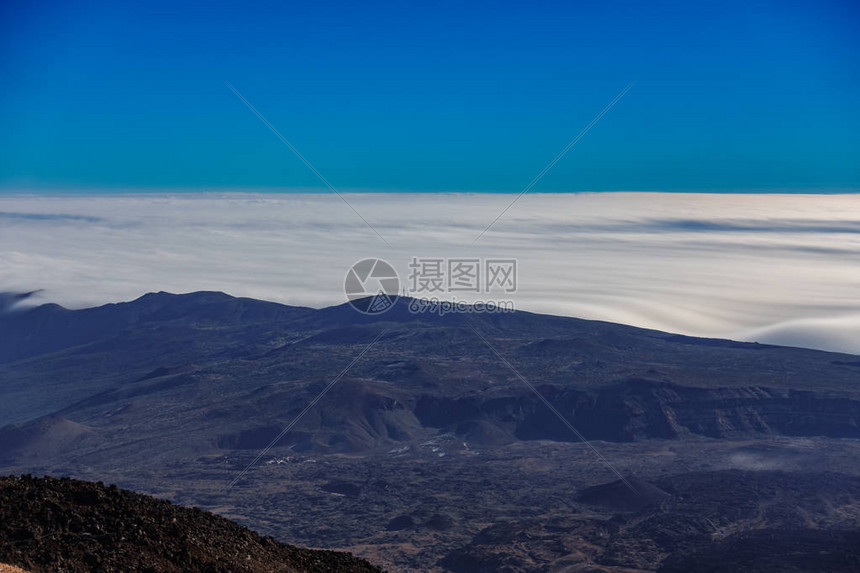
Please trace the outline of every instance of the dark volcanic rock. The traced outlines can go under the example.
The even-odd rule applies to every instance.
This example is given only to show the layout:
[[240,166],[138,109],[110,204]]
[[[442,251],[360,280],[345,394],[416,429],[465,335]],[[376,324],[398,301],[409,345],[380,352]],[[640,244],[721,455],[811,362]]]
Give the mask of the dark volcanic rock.
[[575,499],[578,502],[613,512],[635,512],[647,507],[659,506],[662,502],[671,497],[670,494],[651,484],[640,479],[631,477],[626,479],[627,485],[620,480],[609,483],[588,488],[578,493]]
[[390,531],[399,531],[412,528],[415,526],[415,521],[411,516],[407,515],[401,515],[390,520],[385,528]]
[[453,429],[454,433],[470,443],[478,445],[491,446],[503,445],[512,442],[514,438],[493,424],[483,420],[469,420],[456,425]]
[[711,572],[748,571],[766,573],[829,571],[860,571],[860,531],[857,527],[856,508],[860,493],[860,478],[827,473],[813,474],[777,472],[716,471],[686,473],[668,477],[653,484],[634,478],[629,481],[646,498],[655,502],[636,511],[611,516],[600,509],[607,507],[631,509],[637,505],[629,489],[619,481],[584,489],[577,498],[595,511],[566,517],[543,516],[496,523],[476,534],[470,542],[451,551],[439,563],[454,573],[501,571],[520,573],[539,571],[612,571]]
[[437,563],[446,570],[455,573],[512,573],[562,571],[590,571],[585,566],[589,561],[589,557],[579,549],[592,545],[584,542],[578,532],[582,524],[575,521],[554,519],[532,520],[497,523],[479,532],[470,543],[451,552]]
[[731,571],[743,571],[749,573],[768,573],[777,571],[786,573],[815,572],[825,571],[836,573],[860,571],[860,531],[782,530],[766,529],[734,535],[703,549],[687,555],[670,557],[659,570],[660,573],[717,573]]
[[73,448],[85,441],[94,434],[92,429],[84,425],[73,422],[60,416],[53,415],[41,418],[22,424],[13,424],[0,428],[0,461],[22,457],[27,458],[48,458]]
[[321,488],[325,491],[342,495],[349,497],[358,497],[361,492],[361,486],[347,481],[336,481],[324,484]]
[[451,516],[444,514],[435,514],[426,521],[425,526],[436,531],[450,531],[455,525],[453,518]]
[[151,572],[331,572],[377,572],[381,570],[346,553],[304,549],[275,542],[225,519],[200,510],[175,506],[169,502],[98,484],[68,479],[17,477],[0,477],[0,562],[14,564],[35,572],[74,572],[99,571],[107,573],[132,571]]

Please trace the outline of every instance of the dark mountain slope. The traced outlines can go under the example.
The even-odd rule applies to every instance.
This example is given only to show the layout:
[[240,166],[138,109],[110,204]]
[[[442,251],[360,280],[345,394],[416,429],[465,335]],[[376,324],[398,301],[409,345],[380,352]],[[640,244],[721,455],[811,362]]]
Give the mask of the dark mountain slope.
[[126,330],[154,324],[168,324],[175,321],[200,326],[212,326],[220,328],[295,320],[312,313],[312,309],[293,307],[250,299],[236,298],[217,292],[201,292],[179,295],[161,292],[147,294],[131,302],[107,305],[74,311],[52,304],[0,313],[0,330],[4,337],[4,344],[0,348],[0,363],[8,362],[108,339]]
[[[230,297],[221,293],[157,294],[126,303],[73,311],[50,305],[0,315],[0,425],[31,423],[56,414],[105,436],[103,448],[123,448],[123,444],[149,443],[158,455],[170,452],[199,455],[225,448],[259,449],[309,403],[368,344],[385,329],[383,337],[281,444],[323,451],[364,451],[444,431],[487,444],[503,444],[515,440],[577,440],[473,332],[477,330],[589,438],[618,441],[689,436],[731,437],[778,434],[804,436],[860,437],[860,375],[853,356],[808,350],[684,337],[620,325],[519,312],[507,315],[413,315],[402,301],[388,313],[368,318],[345,306],[314,310]],[[65,453],[97,455],[97,448]],[[0,448],[0,456],[11,457],[7,446]]]
[[576,498],[590,509],[603,508],[615,514],[611,519],[589,513],[578,513],[553,519],[520,519],[497,523],[477,533],[468,544],[451,552],[443,561],[447,569],[459,573],[502,571],[593,571],[728,572],[743,571],[775,573],[780,572],[857,571],[860,561],[857,502],[860,497],[860,479],[827,473],[715,471],[685,473],[665,478],[653,484],[634,478],[629,481],[642,495],[638,497],[619,481],[583,489]]
[[19,477],[0,477],[0,562],[15,564],[33,572],[186,572],[190,573],[275,572],[291,573],[306,572],[381,572],[381,570],[346,553],[298,548],[273,541],[225,519],[200,510],[180,507],[164,501],[95,483],[66,479]]

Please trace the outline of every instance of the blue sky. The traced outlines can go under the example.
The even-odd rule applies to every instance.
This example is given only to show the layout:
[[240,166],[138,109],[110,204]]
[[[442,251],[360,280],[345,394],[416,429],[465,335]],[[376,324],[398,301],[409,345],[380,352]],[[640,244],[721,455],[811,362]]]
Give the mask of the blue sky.
[[177,6],[175,2],[122,3],[5,1],[0,10],[0,192],[153,190],[322,189],[321,184],[223,84],[226,78],[340,190],[518,192],[633,79],[637,83],[533,191],[663,190],[718,191],[779,190],[860,190],[860,9],[855,2],[707,2],[471,3],[273,2],[252,6]]

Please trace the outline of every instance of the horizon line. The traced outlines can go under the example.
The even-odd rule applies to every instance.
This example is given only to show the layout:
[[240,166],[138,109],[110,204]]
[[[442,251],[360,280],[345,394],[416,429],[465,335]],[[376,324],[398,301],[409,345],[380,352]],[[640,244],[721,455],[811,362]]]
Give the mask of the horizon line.
[[[333,195],[327,189],[311,187],[156,187],[85,187],[7,188],[0,187],[0,198],[7,197],[107,196],[164,195],[202,195],[213,196],[236,195]],[[592,194],[708,194],[731,195],[847,195],[860,194],[860,186],[847,186],[843,187],[786,187],[764,188],[718,188],[696,189],[687,188],[665,189],[562,190],[550,191],[531,191],[529,195],[569,195]],[[513,190],[428,190],[373,188],[354,188],[341,190],[341,193],[355,195],[516,195],[519,191]]]

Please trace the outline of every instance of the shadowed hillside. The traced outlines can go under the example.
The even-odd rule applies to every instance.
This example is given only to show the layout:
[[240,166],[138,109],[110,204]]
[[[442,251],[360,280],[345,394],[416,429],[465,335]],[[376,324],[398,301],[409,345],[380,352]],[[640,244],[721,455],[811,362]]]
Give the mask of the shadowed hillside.
[[14,477],[0,478],[0,562],[15,564],[35,573],[46,572],[186,572],[190,573],[275,572],[291,573],[308,572],[381,573],[380,569],[348,554],[329,551],[303,549],[275,542],[225,519],[197,509],[179,507],[165,501],[94,483],[65,479]]

